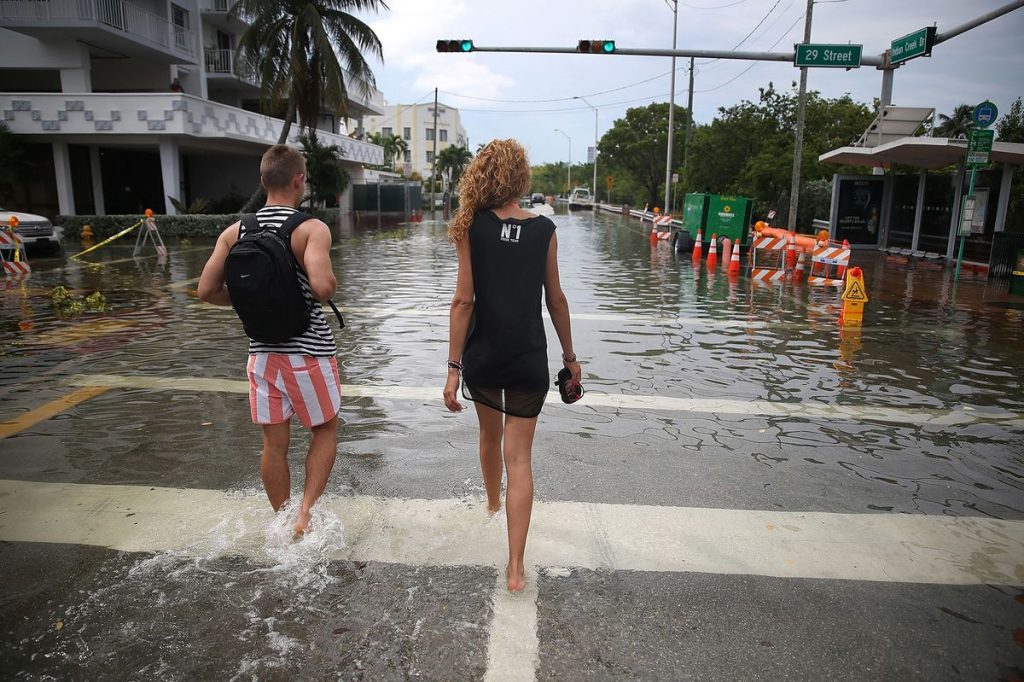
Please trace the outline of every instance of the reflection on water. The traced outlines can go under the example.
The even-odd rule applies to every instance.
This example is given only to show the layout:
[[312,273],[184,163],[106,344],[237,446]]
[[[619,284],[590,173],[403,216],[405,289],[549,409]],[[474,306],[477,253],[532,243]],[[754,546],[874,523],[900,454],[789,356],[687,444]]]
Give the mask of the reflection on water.
[[[975,409],[1018,416],[1024,413],[1024,347],[1020,345],[1024,315],[997,285],[966,271],[954,295],[949,271],[855,251],[854,262],[864,267],[870,299],[861,331],[838,328],[839,291],[798,286],[757,286],[691,266],[689,256],[676,257],[664,242],[652,248],[638,224],[607,215],[557,215],[561,278],[576,317],[573,328],[589,392],[618,394],[918,409]],[[546,407],[544,430],[612,449],[650,452],[667,460],[683,453],[717,453],[749,460],[756,469],[780,470],[823,481],[856,481],[879,498],[850,504],[850,508],[1019,516],[1024,514],[1024,448],[1021,430],[1010,423],[979,422],[955,427],[917,424],[878,424],[853,420],[694,414],[588,407],[585,401],[575,408]],[[131,247],[111,247],[94,253],[98,265],[67,264],[55,259],[38,261],[26,286],[8,283],[0,299],[0,350],[5,368],[0,381],[16,397],[42,382],[81,373],[144,374],[242,379],[245,346],[232,311],[199,304],[184,284],[198,276],[212,245],[207,243],[184,248],[171,243],[168,263],[126,260]],[[447,349],[447,309],[457,266],[442,224],[426,223],[385,228],[347,228],[336,241],[332,256],[339,282],[338,303],[351,309],[339,341],[339,369],[346,384],[440,388]],[[363,396],[345,402],[343,444],[353,462],[340,468],[341,483],[357,492],[382,495],[406,494],[401,482],[424,480],[448,466],[454,422],[431,403]],[[114,309],[108,314],[58,320],[47,297],[57,283],[80,292],[103,291]],[[194,432],[196,415],[191,401],[165,401],[158,420],[162,429]],[[222,409],[244,410],[244,398],[230,403]],[[457,484],[449,484],[444,494],[457,496]]]

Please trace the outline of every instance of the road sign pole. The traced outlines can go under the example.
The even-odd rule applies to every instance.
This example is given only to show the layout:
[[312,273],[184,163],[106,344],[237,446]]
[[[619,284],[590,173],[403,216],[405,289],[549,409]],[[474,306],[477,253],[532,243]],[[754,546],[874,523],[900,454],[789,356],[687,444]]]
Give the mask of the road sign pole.
[[[962,263],[966,236],[963,231],[963,227],[962,223],[963,217],[963,204],[960,208],[961,213],[959,229],[960,239],[957,261],[954,278],[954,286],[958,281]],[[977,167],[972,167],[969,185],[968,197],[973,197],[977,170]]]

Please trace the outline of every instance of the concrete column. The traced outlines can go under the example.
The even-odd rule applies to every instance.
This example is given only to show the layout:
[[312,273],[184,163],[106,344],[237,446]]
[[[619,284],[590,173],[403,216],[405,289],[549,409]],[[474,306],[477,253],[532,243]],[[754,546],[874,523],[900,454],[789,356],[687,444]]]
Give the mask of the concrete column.
[[88,46],[83,43],[78,44],[78,54],[79,67],[60,68],[61,91],[65,93],[92,93],[91,80],[91,59]]
[[105,215],[105,199],[103,191],[102,174],[99,148],[96,146],[89,146],[92,188],[95,214],[100,215]]
[[1004,163],[1002,173],[994,230],[996,232],[1003,232],[1005,227],[1005,222],[1008,210],[1008,205],[1010,197],[1012,179],[1015,167],[1010,164]]
[[919,239],[923,216],[923,207],[925,199],[925,192],[927,176],[927,169],[921,169],[920,174],[916,201],[911,249],[913,252],[918,250]]
[[956,250],[958,245],[958,228],[961,211],[961,204],[963,193],[963,184],[965,172],[965,167],[963,161],[959,161],[957,167],[955,178],[956,185],[954,195],[954,202],[952,210],[952,217],[947,248],[946,257],[947,261],[951,261],[955,259]]
[[75,207],[68,144],[61,142],[52,143],[59,212],[63,215],[75,215]]
[[181,175],[180,154],[177,141],[171,138],[162,138],[159,142],[159,147],[165,209],[166,215],[176,215],[176,210],[168,197],[173,197],[183,202],[185,198],[181,196]]

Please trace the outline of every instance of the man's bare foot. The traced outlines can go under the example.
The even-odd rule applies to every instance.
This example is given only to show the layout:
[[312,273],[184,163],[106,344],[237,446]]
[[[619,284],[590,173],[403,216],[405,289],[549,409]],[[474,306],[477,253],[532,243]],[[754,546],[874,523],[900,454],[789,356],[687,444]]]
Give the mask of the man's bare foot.
[[525,572],[521,566],[513,572],[511,565],[507,565],[505,573],[507,582],[507,588],[509,592],[520,592],[526,587]]
[[298,540],[302,538],[309,529],[309,527],[311,516],[309,512],[300,510],[298,513],[297,520],[293,528],[293,539]]

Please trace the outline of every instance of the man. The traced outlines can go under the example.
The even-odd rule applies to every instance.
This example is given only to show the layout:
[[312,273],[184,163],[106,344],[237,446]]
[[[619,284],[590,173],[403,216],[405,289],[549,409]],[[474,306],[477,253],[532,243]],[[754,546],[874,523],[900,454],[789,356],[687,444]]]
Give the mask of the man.
[[[329,300],[337,288],[329,256],[332,241],[329,228],[320,220],[310,219],[301,223],[291,234],[290,245],[295,257],[305,274],[299,273],[299,283],[310,309],[309,327],[306,331],[281,343],[263,343],[250,338],[248,367],[249,395],[252,421],[263,428],[261,475],[272,508],[277,512],[290,496],[290,473],[287,457],[290,438],[290,418],[295,413],[302,424],[311,430],[312,439],[306,460],[306,476],[302,498],[294,528],[297,537],[308,529],[311,508],[324,491],[335,460],[337,416],[340,405],[340,382],[337,369],[335,340],[319,303]],[[255,214],[262,229],[278,228],[296,209],[305,194],[305,158],[287,145],[274,145],[262,156],[260,167],[261,183],[267,193],[266,205]],[[218,238],[215,248],[200,277],[197,294],[205,302],[220,305],[231,305],[230,293],[225,286],[225,261],[242,228],[239,221],[227,228]]]

